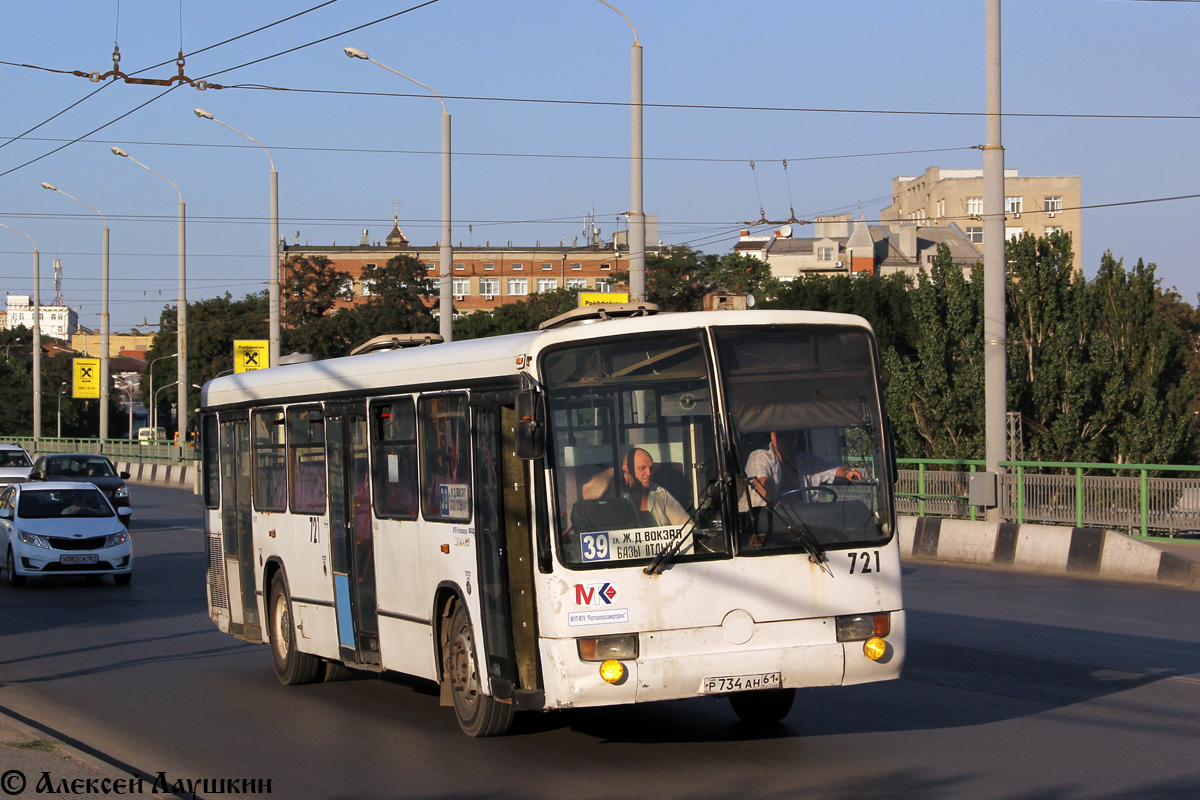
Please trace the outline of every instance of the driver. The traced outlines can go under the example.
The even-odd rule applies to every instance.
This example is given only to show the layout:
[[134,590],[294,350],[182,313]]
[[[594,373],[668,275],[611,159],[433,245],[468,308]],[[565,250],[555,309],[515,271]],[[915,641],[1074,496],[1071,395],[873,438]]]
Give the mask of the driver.
[[739,500],[739,511],[744,512],[776,502],[785,491],[811,488],[824,484],[828,484],[839,478],[852,481],[862,480],[861,471],[844,465],[832,466],[810,453],[798,449],[799,434],[792,432],[773,432],[766,447],[753,451],[748,458],[745,470],[747,490]]

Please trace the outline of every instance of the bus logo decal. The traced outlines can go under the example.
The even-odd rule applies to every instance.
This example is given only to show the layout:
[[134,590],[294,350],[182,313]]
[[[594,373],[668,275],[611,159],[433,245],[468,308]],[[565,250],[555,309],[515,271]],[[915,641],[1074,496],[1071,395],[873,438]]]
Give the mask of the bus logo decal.
[[615,587],[609,582],[602,583],[576,584],[575,589],[576,604],[582,606],[596,606],[611,605],[617,594]]

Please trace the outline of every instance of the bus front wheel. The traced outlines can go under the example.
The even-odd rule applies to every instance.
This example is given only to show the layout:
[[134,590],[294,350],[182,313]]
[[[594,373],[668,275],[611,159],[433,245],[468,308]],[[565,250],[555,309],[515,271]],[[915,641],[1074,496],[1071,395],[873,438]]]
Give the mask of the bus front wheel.
[[270,607],[270,629],[271,647],[275,670],[280,681],[286,685],[296,685],[310,683],[316,679],[322,667],[322,661],[313,655],[299,652],[296,646],[296,633],[292,618],[290,599],[282,573],[277,573],[271,582]]
[[496,736],[506,733],[512,724],[515,713],[511,704],[504,703],[482,693],[470,617],[464,605],[459,602],[451,614],[449,625],[442,633],[443,680],[449,681],[456,716],[462,730],[468,735],[474,737]]
[[793,687],[785,689],[749,691],[735,693],[728,695],[732,707],[740,719],[750,724],[767,724],[781,721],[790,711],[794,701],[796,691]]

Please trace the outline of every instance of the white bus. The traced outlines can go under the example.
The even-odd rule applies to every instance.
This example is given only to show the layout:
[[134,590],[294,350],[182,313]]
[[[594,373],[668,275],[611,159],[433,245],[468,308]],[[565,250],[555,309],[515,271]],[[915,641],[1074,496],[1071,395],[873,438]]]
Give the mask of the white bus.
[[246,641],[269,643],[279,678],[285,685],[335,679],[353,670],[396,671],[435,681],[469,736],[502,735],[518,710],[551,710],[725,694],[742,719],[773,722],[788,714],[797,688],[856,684],[899,677],[905,650],[899,555],[892,491],[896,470],[878,384],[876,341],[865,319],[841,314],[755,310],[650,315],[583,309],[529,333],[368,353],[219,377],[205,385],[201,407],[209,614],[220,629]]

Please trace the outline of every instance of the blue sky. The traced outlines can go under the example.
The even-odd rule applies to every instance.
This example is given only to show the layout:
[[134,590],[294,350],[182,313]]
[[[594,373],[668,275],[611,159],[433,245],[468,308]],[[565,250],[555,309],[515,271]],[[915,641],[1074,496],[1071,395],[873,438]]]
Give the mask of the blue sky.
[[[311,244],[356,243],[365,227],[374,241],[385,237],[395,210],[406,235],[417,245],[434,245],[440,231],[440,104],[417,86],[341,51],[350,45],[440,91],[453,118],[454,245],[557,243],[581,235],[589,212],[608,239],[630,206],[629,62],[632,30],[598,0],[440,0],[378,24],[239,69],[229,69],[363,25],[420,3],[339,0],[281,25],[187,58],[185,75],[240,88],[200,91],[101,82],[12,64],[100,73],[111,70],[114,38],[127,74],[167,61],[143,77],[169,78],[179,49],[189,54],[318,5],[321,0],[244,2],[46,1],[9,5],[0,68],[0,221],[33,236],[42,254],[43,303],[53,299],[52,261],[65,262],[64,296],[90,328],[99,326],[100,221],[92,212],[39,186],[48,180],[108,215],[111,233],[111,312],[114,331],[155,320],[177,294],[176,195],[166,183],[108,150],[115,144],[178,184],[188,205],[188,297],[193,300],[229,292],[236,298],[264,288],[269,273],[268,162],[260,149],[191,111],[199,106],[270,147],[280,173],[282,234]],[[889,201],[891,178],[932,167],[981,168],[984,124],[983,0],[822,2],[771,0],[749,5],[722,0],[620,0],[645,49],[645,211],[659,216],[661,240],[725,253],[747,220],[852,211],[874,220]],[[1004,3],[1003,56],[1006,166],[1025,175],[1080,175],[1085,207],[1200,193],[1200,161],[1194,155],[1200,59],[1195,43],[1200,3],[1127,0],[1010,0]],[[1200,204],[1195,199],[1084,210],[1082,269],[1092,277],[1103,252],[1156,263],[1161,280],[1195,305],[1200,286],[1190,235]],[[7,294],[32,291],[27,240],[0,229],[0,278]],[[1112,118],[1131,115],[1194,116],[1185,120]],[[45,154],[118,118],[104,129],[51,155]],[[78,102],[18,142],[14,138]]]

